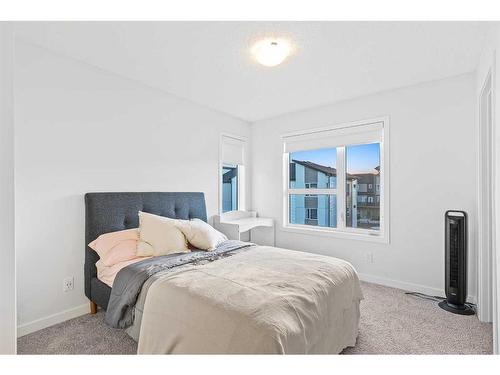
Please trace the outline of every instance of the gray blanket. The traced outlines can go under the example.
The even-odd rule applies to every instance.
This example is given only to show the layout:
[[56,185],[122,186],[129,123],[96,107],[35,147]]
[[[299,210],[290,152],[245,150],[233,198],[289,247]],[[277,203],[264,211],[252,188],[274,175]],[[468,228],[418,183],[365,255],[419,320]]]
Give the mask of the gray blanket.
[[134,317],[134,309],[138,296],[141,291],[143,284],[152,276],[162,271],[167,271],[189,263],[198,264],[207,262],[211,262],[230,255],[237,250],[247,248],[255,244],[232,240],[228,240],[219,245],[215,250],[207,252],[198,250],[187,253],[179,253],[158,257],[154,257],[128,266],[119,271],[114,281],[105,318],[105,322],[110,326],[116,328],[126,328],[133,324]]

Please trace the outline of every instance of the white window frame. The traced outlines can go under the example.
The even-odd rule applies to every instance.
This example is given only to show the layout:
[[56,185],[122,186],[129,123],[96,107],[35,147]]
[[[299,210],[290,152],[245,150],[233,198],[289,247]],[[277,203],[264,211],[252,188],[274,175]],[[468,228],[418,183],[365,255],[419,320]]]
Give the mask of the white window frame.
[[[334,125],[327,127],[282,134],[283,158],[283,214],[281,228],[284,232],[289,232],[332,237],[384,243],[388,244],[390,240],[389,232],[390,224],[390,196],[389,139],[389,116],[375,118]],[[374,230],[346,227],[345,188],[345,147],[337,147],[337,189],[289,189],[289,155],[285,150],[286,141],[288,137],[297,136],[358,126],[367,126],[381,123],[383,127],[383,135],[380,144],[380,230]],[[337,194],[337,228],[319,227],[300,224],[289,224],[289,194]]]
[[[247,138],[243,136],[222,132],[224,133],[220,133],[219,142],[219,151],[218,176],[218,197],[219,195],[218,210],[220,216],[222,213],[223,198],[222,179],[222,170],[225,165],[237,165],[238,181],[237,191],[238,203],[238,211],[246,211],[246,182],[245,165],[247,161]],[[244,157],[243,164],[236,164],[228,163],[223,160],[223,151],[222,153],[224,138],[231,138],[243,142],[243,149]]]

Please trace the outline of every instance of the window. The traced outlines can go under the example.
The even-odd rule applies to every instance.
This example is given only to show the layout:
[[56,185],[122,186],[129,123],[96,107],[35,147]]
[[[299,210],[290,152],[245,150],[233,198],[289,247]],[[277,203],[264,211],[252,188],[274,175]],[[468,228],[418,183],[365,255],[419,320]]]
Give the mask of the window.
[[220,156],[220,212],[223,213],[236,210],[244,210],[244,156],[245,140],[233,136],[221,135]]
[[313,209],[307,209],[307,218],[313,220],[317,220],[317,209],[315,208]]
[[317,183],[305,183],[305,188],[317,188]]
[[321,129],[307,133],[288,135],[283,138],[286,183],[284,205],[285,218],[284,223],[285,229],[302,231],[307,230],[319,231],[343,237],[355,237],[378,238],[383,241],[388,241],[388,225],[384,220],[387,216],[388,208],[384,195],[387,191],[386,176],[387,145],[384,145],[384,135],[387,131],[387,119],[372,122],[349,124],[329,129]]
[[226,166],[228,165],[222,167],[222,213],[234,210],[238,210],[238,166]]

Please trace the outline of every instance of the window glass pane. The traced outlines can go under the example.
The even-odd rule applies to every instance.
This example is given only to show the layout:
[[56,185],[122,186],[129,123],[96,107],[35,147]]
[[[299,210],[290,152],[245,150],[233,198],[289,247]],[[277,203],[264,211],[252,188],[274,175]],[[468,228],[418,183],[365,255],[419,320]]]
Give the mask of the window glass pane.
[[289,187],[299,189],[319,188],[322,189],[329,188],[336,189],[336,148],[326,148],[315,150],[294,152],[289,154]]
[[380,230],[380,143],[356,145],[346,147],[346,177],[347,181],[346,192],[346,227],[369,229],[376,230]]
[[222,212],[226,212],[238,209],[238,170],[237,166],[223,166],[222,171]]
[[335,228],[337,225],[336,194],[321,194],[317,195],[311,194],[289,194],[289,224],[296,224]]

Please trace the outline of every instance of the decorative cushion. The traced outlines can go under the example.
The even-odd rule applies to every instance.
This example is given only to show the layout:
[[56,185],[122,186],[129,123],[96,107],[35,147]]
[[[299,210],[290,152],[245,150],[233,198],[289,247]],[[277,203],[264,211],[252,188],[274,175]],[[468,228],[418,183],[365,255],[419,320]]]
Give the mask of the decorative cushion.
[[188,242],[195,247],[202,250],[206,250],[210,251],[215,249],[221,242],[228,240],[226,236],[205,222],[199,219],[193,219],[189,221],[185,220],[178,220],[177,226],[185,236]]
[[189,251],[186,240],[183,234],[176,225],[180,221],[176,219],[172,219],[152,214],[139,211],[139,242],[137,248],[137,256],[158,256]]

